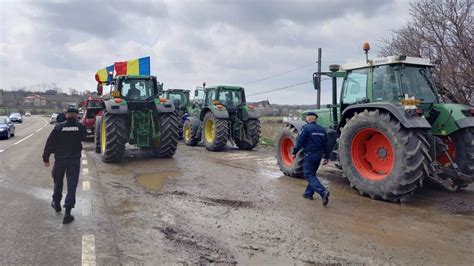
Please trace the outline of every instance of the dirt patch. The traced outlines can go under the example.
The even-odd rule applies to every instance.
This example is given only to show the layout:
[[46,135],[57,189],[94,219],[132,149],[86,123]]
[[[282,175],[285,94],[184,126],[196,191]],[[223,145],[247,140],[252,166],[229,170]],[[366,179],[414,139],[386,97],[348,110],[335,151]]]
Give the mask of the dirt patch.
[[253,203],[251,202],[234,200],[222,199],[211,198],[205,197],[201,197],[203,203],[207,204],[208,205],[220,205],[235,208],[249,208],[253,207]]
[[139,184],[148,190],[155,191],[162,191],[165,184],[168,178],[176,177],[181,175],[182,174],[178,171],[165,171],[161,172],[158,172],[142,174],[136,176],[135,178],[138,184]]

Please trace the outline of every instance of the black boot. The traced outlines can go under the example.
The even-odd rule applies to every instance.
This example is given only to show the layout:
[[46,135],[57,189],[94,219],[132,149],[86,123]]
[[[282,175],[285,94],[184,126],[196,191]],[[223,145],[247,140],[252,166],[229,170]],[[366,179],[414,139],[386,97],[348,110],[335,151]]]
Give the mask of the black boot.
[[330,192],[326,190],[323,195],[322,197],[322,201],[324,202],[322,202],[323,206],[327,206],[327,205],[329,201]]
[[66,207],[65,215],[64,216],[63,220],[63,224],[67,224],[72,222],[73,220],[74,222],[74,216],[71,215],[71,209],[70,207]]
[[61,208],[60,202],[55,202],[54,199],[51,203],[51,207],[58,213],[61,212],[62,209]]

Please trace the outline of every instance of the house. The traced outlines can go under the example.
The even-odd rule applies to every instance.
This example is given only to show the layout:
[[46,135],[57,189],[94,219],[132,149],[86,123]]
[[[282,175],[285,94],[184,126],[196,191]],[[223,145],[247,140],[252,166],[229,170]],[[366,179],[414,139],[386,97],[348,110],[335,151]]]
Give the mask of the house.
[[43,107],[47,106],[47,100],[46,98],[39,95],[30,95],[26,97],[25,96],[24,103],[27,105],[38,107]]

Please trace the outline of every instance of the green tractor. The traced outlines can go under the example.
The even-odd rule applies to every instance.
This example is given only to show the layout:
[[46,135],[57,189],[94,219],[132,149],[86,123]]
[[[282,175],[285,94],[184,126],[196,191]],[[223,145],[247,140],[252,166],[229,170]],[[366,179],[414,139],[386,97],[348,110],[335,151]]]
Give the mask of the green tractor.
[[164,96],[165,98],[170,100],[174,103],[179,122],[178,127],[179,125],[179,139],[181,140],[183,139],[183,135],[182,131],[184,122],[189,114],[190,108],[191,108],[190,97],[190,90],[176,89],[169,89],[165,91],[164,92]]
[[135,76],[130,75],[122,76],[118,75],[112,81],[112,88],[109,97],[104,97],[104,109],[102,115],[96,119],[95,133],[94,137],[95,141],[95,152],[101,153],[103,162],[120,162],[124,154],[126,144],[137,145],[140,149],[151,150],[155,157],[172,157],[176,151],[178,134],[178,119],[173,102],[159,97],[162,90],[162,85],[157,82],[156,77],[139,75]]
[[[427,180],[433,181],[450,191],[455,191],[469,185],[474,180],[474,107],[465,105],[441,103],[430,72],[434,66],[426,59],[403,56],[391,56],[347,65],[341,68],[337,65],[331,65],[329,72],[313,73],[314,89],[319,90],[318,80],[323,76],[332,78],[332,103],[324,109],[315,110],[319,114],[318,123],[327,129],[330,146],[333,150],[331,157],[342,170],[350,185],[362,194],[373,198],[396,202],[403,202],[409,199],[420,186]],[[303,172],[303,155],[299,153],[294,160],[290,155],[298,134],[304,124],[306,114],[302,113],[302,121],[287,122],[280,132],[277,141],[277,162],[282,172],[289,176],[301,177]],[[339,104],[337,102],[337,78],[343,79]],[[364,48],[367,55],[369,48],[367,43]]]
[[185,144],[189,146],[196,146],[201,139],[207,150],[212,151],[220,151],[226,148],[227,141],[233,142],[239,149],[246,150],[250,150],[256,147],[260,138],[261,130],[259,118],[259,114],[255,108],[246,104],[245,93],[244,88],[237,86],[231,86],[221,85],[206,87],[205,85],[201,88],[196,88],[194,96],[193,105],[191,110],[183,125],[183,134]]

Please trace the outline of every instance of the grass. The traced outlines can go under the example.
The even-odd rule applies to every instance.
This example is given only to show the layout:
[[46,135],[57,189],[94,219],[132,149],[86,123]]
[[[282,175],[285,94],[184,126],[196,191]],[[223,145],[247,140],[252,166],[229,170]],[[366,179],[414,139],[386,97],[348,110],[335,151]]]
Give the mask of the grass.
[[262,132],[261,136],[261,140],[260,144],[267,146],[271,146],[274,147],[276,143],[276,139],[280,130],[283,126],[283,119],[280,117],[264,117],[260,119],[261,123],[261,128]]

